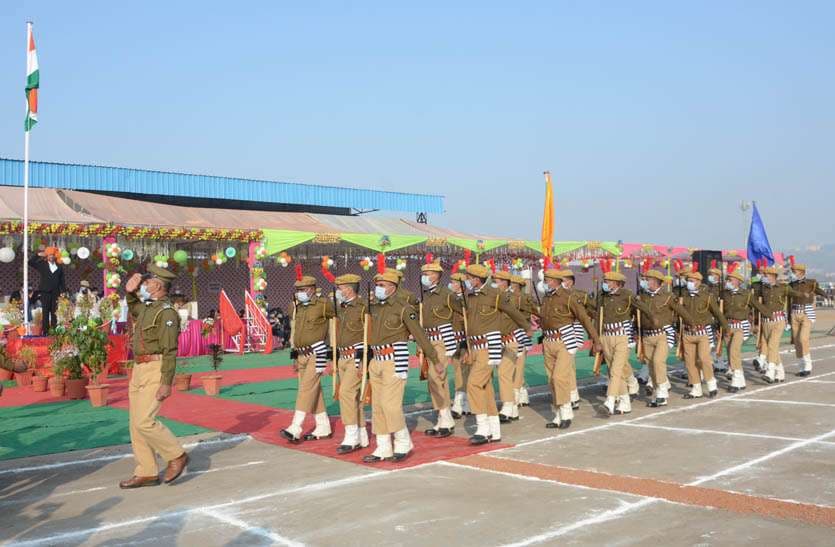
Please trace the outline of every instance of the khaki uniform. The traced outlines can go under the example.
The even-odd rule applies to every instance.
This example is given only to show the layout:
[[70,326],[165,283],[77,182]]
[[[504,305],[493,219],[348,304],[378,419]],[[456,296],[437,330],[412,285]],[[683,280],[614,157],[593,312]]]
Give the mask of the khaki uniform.
[[[516,361],[513,376],[513,390],[517,394],[516,403],[519,403],[518,396],[518,392],[525,384],[525,365],[527,352],[527,348],[523,348],[522,351],[517,353]],[[516,307],[527,319],[533,314],[539,314],[538,308],[529,294],[523,292],[521,293],[513,293],[513,299]]]
[[138,477],[152,477],[158,475],[157,454],[169,462],[183,455],[184,449],[167,427],[156,419],[162,403],[155,398],[160,385],[171,385],[175,374],[179,329],[179,316],[167,298],[155,301],[150,300],[143,303],[134,293],[127,293],[126,299],[133,322],[132,347],[136,362],[129,386],[129,417],[131,444],[137,464],[134,475]]
[[292,347],[299,353],[295,360],[298,373],[298,388],[295,408],[298,412],[321,414],[325,412],[325,405],[320,382],[321,370],[317,371],[316,366],[316,355],[313,344],[324,344],[328,335],[328,320],[334,317],[334,310],[332,302],[322,297],[315,296],[307,303],[296,303],[291,318],[293,327],[292,340]]
[[769,382],[785,380],[785,373],[779,350],[781,337],[785,329],[789,302],[790,297],[802,298],[806,295],[785,284],[774,286],[762,284],[758,298],[752,300],[753,305],[761,313],[761,355],[764,354],[766,359],[766,370],[764,378]]
[[726,350],[731,371],[731,391],[737,391],[745,387],[745,382],[742,364],[741,349],[746,337],[746,331],[750,335],[750,327],[749,314],[753,306],[754,295],[750,290],[739,289],[735,291],[727,290],[722,292],[723,313],[728,321],[728,328],[726,332],[727,344]]
[[572,400],[572,390],[576,388],[576,373],[573,365],[576,348],[572,349],[567,348],[561,328],[570,338],[575,335],[574,322],[579,320],[594,342],[599,342],[596,330],[584,307],[570,290],[559,289],[544,296],[539,314],[543,337],[543,352],[545,369],[556,415],[552,423],[559,423],[573,419]]
[[356,425],[366,420],[360,420],[362,410],[360,403],[361,372],[357,364],[357,358],[360,354],[356,348],[363,343],[363,328],[366,305],[360,301],[357,296],[349,302],[343,303],[338,307],[336,315],[337,321],[337,338],[339,391],[338,396],[341,418],[345,426]]
[[[452,324],[455,335],[458,342],[458,348],[451,358],[454,375],[454,390],[455,394],[451,410],[452,414],[456,419],[465,413],[470,413],[469,404],[466,398],[466,391],[470,368],[470,357],[466,348],[466,338],[463,314],[463,307],[460,311],[454,311]],[[459,305],[462,305],[462,299],[460,295],[455,295]]]
[[[600,303],[603,310],[603,320],[602,337],[600,341],[609,372],[609,384],[607,390],[607,409],[613,410],[614,399],[618,399],[618,407],[621,412],[630,412],[631,408],[627,385],[627,381],[633,377],[629,359],[629,347],[628,332],[634,311],[634,305],[635,297],[631,291],[621,287],[616,293],[602,293]],[[599,321],[599,313],[596,303],[592,303],[595,319]]]
[[[518,341],[513,333],[516,327],[514,321],[506,314],[502,314],[500,333],[502,337],[504,348],[498,370],[499,400],[503,403],[500,411],[503,421],[507,421],[518,418],[518,410],[516,406],[516,395],[514,391],[514,377],[519,347]],[[523,313],[519,310],[517,301],[512,292],[508,290],[499,290],[505,305]],[[527,322],[531,316],[528,312]]]
[[455,312],[462,310],[461,304],[453,293],[446,287],[437,286],[423,293],[422,312],[422,325],[434,348],[441,363],[444,367],[440,373],[435,366],[428,366],[428,378],[429,390],[434,409],[439,411],[450,408],[450,395],[447,374],[447,364],[454,351],[447,352],[440,330],[445,327],[451,329]]
[[684,330],[682,338],[684,358],[690,384],[692,385],[691,391],[685,398],[702,397],[702,379],[705,382],[710,396],[715,396],[717,388],[716,380],[713,373],[713,361],[711,347],[711,340],[708,331],[717,320],[722,329],[727,329],[727,322],[719,307],[716,299],[700,287],[698,292],[692,293],[685,291],[681,304],[684,309],[681,313],[684,324]]
[[791,304],[791,318],[792,342],[794,343],[797,357],[807,361],[811,371],[810,342],[811,332],[813,320],[809,316],[809,310],[814,310],[815,302],[815,295],[826,297],[826,293],[819,287],[816,280],[804,278],[789,285],[797,293],[792,293]]
[[[576,361],[576,353],[571,353],[570,357],[572,372],[570,380],[571,384],[571,401],[575,406],[579,404],[579,394],[577,386]],[[589,295],[586,291],[572,287],[569,290],[573,299],[586,310],[590,318],[594,317],[589,313],[591,302]],[[565,290],[561,288],[557,290]],[[575,324],[575,331],[576,329],[576,322]]]

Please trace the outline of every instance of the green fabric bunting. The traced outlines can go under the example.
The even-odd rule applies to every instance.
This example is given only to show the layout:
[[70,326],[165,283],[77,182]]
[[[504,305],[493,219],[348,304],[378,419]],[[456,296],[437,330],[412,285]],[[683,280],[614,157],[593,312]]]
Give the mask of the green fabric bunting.
[[429,239],[425,236],[401,235],[363,234],[351,233],[341,234],[341,240],[372,250],[385,253],[426,242]]
[[481,240],[473,239],[455,238],[451,237],[446,239],[448,243],[478,253],[483,253],[508,244],[508,240]]
[[274,255],[298,245],[313,240],[316,234],[314,232],[296,231],[268,229],[263,229],[264,239],[264,246],[270,255]]

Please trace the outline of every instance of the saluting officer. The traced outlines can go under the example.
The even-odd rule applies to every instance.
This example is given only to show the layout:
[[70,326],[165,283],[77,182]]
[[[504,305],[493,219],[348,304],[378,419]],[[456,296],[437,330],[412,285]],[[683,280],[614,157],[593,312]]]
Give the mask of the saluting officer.
[[424,289],[422,296],[422,325],[440,360],[439,365],[429,366],[428,381],[433,407],[437,412],[437,421],[435,425],[424,432],[427,436],[438,437],[447,437],[453,434],[455,424],[450,407],[450,395],[448,383],[448,359],[458,350],[452,322],[456,311],[461,312],[462,308],[457,296],[448,288],[440,285],[443,269],[439,263],[433,262],[421,267],[421,282]]
[[689,380],[691,391],[684,395],[685,399],[699,398],[703,396],[702,381],[706,384],[709,398],[715,397],[718,393],[716,380],[713,371],[713,361],[711,347],[711,333],[713,321],[718,321],[722,329],[727,330],[727,322],[718,305],[717,300],[701,287],[702,275],[697,271],[688,271],[686,275],[686,293],[683,297],[682,305],[687,312],[681,314],[684,324],[684,332],[682,336],[684,358]]
[[[365,463],[373,463],[385,460],[399,462],[408,456],[413,447],[403,412],[403,397],[408,376],[409,361],[408,342],[410,333],[432,366],[440,366],[441,362],[432,344],[426,336],[418,321],[417,312],[397,295],[399,278],[395,273],[385,272],[375,276],[375,293],[376,301],[371,308],[371,325],[369,335],[372,359],[369,364],[369,374],[372,391],[372,430],[376,437],[376,447],[373,453],[363,458]],[[394,434],[394,447],[391,439]]]
[[802,370],[796,374],[800,376],[810,376],[812,369],[812,361],[810,351],[810,339],[812,326],[815,321],[815,295],[826,298],[827,294],[819,286],[816,280],[806,278],[806,265],[797,263],[791,265],[790,282],[791,288],[803,295],[792,295],[791,302],[791,319],[792,339],[795,346],[797,358],[802,360]]
[[467,387],[467,394],[470,406],[476,416],[477,430],[470,440],[470,444],[477,445],[499,441],[501,437],[500,423],[492,381],[492,367],[498,366],[501,362],[504,351],[502,340],[502,332],[505,314],[509,315],[516,325],[527,332],[531,328],[528,320],[497,290],[487,285],[487,280],[490,276],[490,270],[481,264],[471,264],[466,268],[465,290],[469,291],[465,301],[468,330],[471,367]]
[[182,446],[168,428],[156,419],[163,401],[171,395],[171,387],[175,373],[179,331],[179,316],[167,296],[170,284],[177,277],[171,272],[152,264],[148,266],[146,276],[136,273],[125,283],[126,299],[133,322],[133,349],[135,365],[129,386],[129,414],[131,445],[137,463],[133,478],[120,482],[119,487],[125,489],[159,485],[156,453],[168,462],[164,477],[164,483],[170,483],[177,479],[185,469],[189,459]]
[[[299,443],[303,439],[307,441],[326,439],[333,436],[323,397],[320,380],[327,367],[328,359],[328,348],[326,343],[328,332],[328,320],[334,316],[333,304],[326,298],[318,296],[316,292],[316,280],[312,276],[303,275],[294,284],[295,292],[295,303],[292,315],[292,344],[291,357],[294,361],[294,368],[298,374],[298,386],[294,417],[289,427],[281,431],[281,435],[292,443]],[[315,413],[315,429],[302,437],[302,427],[306,414]]]
[[577,340],[574,322],[579,320],[596,346],[600,347],[600,341],[590,318],[585,309],[568,290],[561,290],[562,272],[555,269],[549,269],[544,272],[545,295],[538,313],[542,329],[544,365],[552,398],[552,404],[555,416],[551,422],[546,423],[546,428],[566,428],[570,426],[573,418],[573,407],[571,399],[571,389],[575,381],[575,372],[572,366],[572,359],[581,342]]
[[336,298],[339,306],[336,312],[337,326],[337,338],[339,391],[338,396],[341,417],[345,431],[343,440],[336,450],[339,455],[346,454],[368,446],[369,442],[365,418],[360,400],[361,375],[360,364],[363,359],[363,334],[364,319],[367,308],[358,295],[361,278],[354,274],[344,274],[335,278]]

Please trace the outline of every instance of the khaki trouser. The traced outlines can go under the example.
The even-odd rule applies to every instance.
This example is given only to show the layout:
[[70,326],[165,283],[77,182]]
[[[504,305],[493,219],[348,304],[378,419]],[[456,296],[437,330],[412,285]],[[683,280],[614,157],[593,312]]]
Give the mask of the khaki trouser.
[[779,351],[780,341],[785,328],[785,321],[766,322],[764,321],[762,326],[764,338],[764,351],[768,362],[777,365],[782,363]]
[[810,355],[810,340],[812,323],[805,314],[801,314],[793,313],[791,319],[792,336],[797,358],[801,358],[806,355]]
[[360,398],[361,376],[360,372],[355,365],[355,360],[352,356],[348,358],[340,358],[337,363],[339,380],[339,389],[338,396],[341,418],[344,425],[355,425],[359,423],[360,409],[361,408],[359,402]]
[[448,359],[445,355],[446,350],[443,341],[432,341],[432,345],[436,352],[440,361],[444,366],[442,373],[438,373],[434,364],[430,362],[428,365],[428,384],[429,390],[434,410],[440,410],[450,407],[450,397],[448,383],[448,376],[447,365]]
[[561,340],[546,340],[543,341],[543,348],[544,366],[552,396],[554,405],[559,406],[570,403],[570,396],[572,388],[572,384],[571,379],[574,374],[571,364],[571,356]]
[[684,359],[690,385],[701,384],[703,378],[705,382],[714,379],[713,368],[713,362],[710,345],[710,338],[707,336],[698,336],[690,335],[685,333],[683,337],[683,347]]
[[296,359],[296,363],[298,370],[298,388],[295,409],[310,414],[318,414],[326,411],[320,382],[320,375],[316,373],[315,363],[316,359],[315,354],[312,353],[308,355],[301,355]]
[[628,340],[628,336],[602,336],[601,341],[603,352],[609,371],[609,383],[607,391],[607,396],[614,397],[628,394],[626,380],[632,373],[628,358],[629,353]]
[[472,361],[468,378],[467,387],[467,397],[471,410],[473,414],[485,414],[489,416],[498,416],[498,411],[495,400],[495,395],[492,382],[493,366],[488,364],[489,358],[488,349],[472,350]]
[[742,365],[741,350],[744,340],[744,335],[742,329],[729,329],[730,339],[727,345],[727,352],[729,365],[732,370],[742,370]]
[[164,461],[169,462],[181,456],[185,451],[168,428],[156,419],[162,403],[156,399],[156,393],[161,384],[161,361],[153,361],[135,365],[129,386],[129,423],[132,448],[137,464],[133,475],[140,477],[156,477],[158,473],[156,454],[160,455]]
[[668,381],[667,374],[667,360],[669,352],[666,335],[662,333],[658,335],[643,337],[642,340],[644,355],[649,366],[650,377],[653,384],[656,388],[663,385]]
[[527,350],[523,350],[521,354],[517,355],[515,363],[513,387],[514,387],[514,390],[519,390],[524,386],[525,382],[525,364],[526,360]]
[[514,375],[516,367],[516,352],[519,345],[514,341],[509,343],[504,347],[501,361],[498,367],[499,385],[499,396],[501,401],[511,403],[515,402],[514,385]]
[[452,358],[452,362],[454,373],[454,388],[456,392],[463,391],[461,392],[466,392],[469,373],[470,371],[470,367],[469,356],[465,361],[467,362],[462,362],[461,353],[466,353],[466,350],[460,350],[456,354],[457,356]]
[[403,412],[403,398],[407,381],[395,375],[394,361],[385,361],[374,359],[369,363],[369,373],[372,391],[372,432],[377,435],[383,435],[397,432],[405,428],[406,424]]

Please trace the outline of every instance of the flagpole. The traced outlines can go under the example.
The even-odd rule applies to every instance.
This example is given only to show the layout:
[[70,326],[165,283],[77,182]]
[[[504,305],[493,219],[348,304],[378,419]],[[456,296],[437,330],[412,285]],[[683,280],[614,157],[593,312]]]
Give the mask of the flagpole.
[[[30,137],[30,129],[28,125],[25,127],[24,148],[24,182],[23,255],[23,313],[25,334],[30,335],[29,311],[28,278],[28,268],[29,240],[28,236],[29,206],[28,194],[29,188],[29,159]],[[29,43],[32,32],[32,22],[27,22],[26,45],[27,58],[28,60]],[[26,112],[29,113],[28,100],[27,96]],[[27,63],[27,79],[28,77],[28,61]]]

